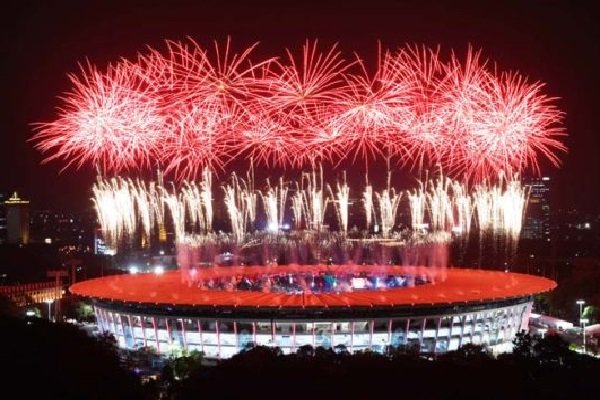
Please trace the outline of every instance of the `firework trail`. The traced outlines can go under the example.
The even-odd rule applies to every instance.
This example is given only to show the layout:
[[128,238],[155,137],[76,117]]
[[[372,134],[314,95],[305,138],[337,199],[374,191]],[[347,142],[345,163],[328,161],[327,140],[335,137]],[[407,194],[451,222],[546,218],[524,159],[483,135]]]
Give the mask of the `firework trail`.
[[267,230],[277,232],[282,224],[285,212],[285,206],[287,199],[288,188],[283,184],[283,178],[280,178],[279,185],[275,187],[271,186],[269,180],[267,183],[268,188],[266,193],[260,192],[260,194],[262,201],[263,207],[267,217]]
[[367,180],[367,184],[363,193],[363,202],[365,214],[365,226],[366,230],[369,230],[372,223],[372,219],[374,215],[373,196],[373,186],[369,185]]
[[331,197],[331,201],[333,204],[336,210],[340,226],[340,230],[344,233],[346,233],[348,228],[348,217],[350,201],[349,192],[350,194],[350,189],[346,181],[346,175],[344,172],[344,178],[342,183],[337,182],[337,190],[335,196],[331,186],[327,185]]

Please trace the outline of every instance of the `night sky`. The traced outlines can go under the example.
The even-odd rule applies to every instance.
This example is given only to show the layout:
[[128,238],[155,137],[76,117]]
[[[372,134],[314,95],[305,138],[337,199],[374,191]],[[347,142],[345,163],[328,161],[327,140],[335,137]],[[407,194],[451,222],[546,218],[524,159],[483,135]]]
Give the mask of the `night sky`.
[[32,201],[32,208],[81,208],[90,207],[91,185],[95,177],[92,168],[60,172],[61,162],[40,165],[41,157],[26,140],[32,136],[31,123],[53,120],[60,93],[70,89],[66,73],[77,71],[78,63],[87,59],[100,66],[122,57],[133,57],[147,45],[161,48],[165,39],[182,40],[189,36],[205,44],[231,36],[238,50],[259,40],[260,44],[255,57],[281,55],[286,47],[298,49],[306,38],[319,38],[325,45],[338,42],[348,59],[355,51],[365,58],[374,58],[378,39],[391,48],[406,44],[441,45],[444,50],[454,49],[462,55],[469,44],[480,49],[503,70],[517,70],[532,80],[546,82],[545,93],[561,98],[558,106],[567,113],[566,121],[568,154],[564,155],[562,169],[543,167],[543,174],[553,177],[553,206],[597,213],[600,209],[599,113],[599,59],[600,17],[594,7],[583,2],[534,1],[504,2],[496,6],[487,1],[466,2],[450,1],[437,3],[421,1],[308,1],[280,2],[225,1],[101,2],[85,1],[72,2],[20,1],[11,7],[3,4],[0,43],[2,58],[0,65],[0,192],[11,192],[17,190]]

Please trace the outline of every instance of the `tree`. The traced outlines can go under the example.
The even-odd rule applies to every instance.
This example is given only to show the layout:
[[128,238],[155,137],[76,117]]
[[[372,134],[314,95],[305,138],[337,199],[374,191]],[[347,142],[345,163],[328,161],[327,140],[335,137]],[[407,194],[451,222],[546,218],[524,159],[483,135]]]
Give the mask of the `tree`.
[[300,357],[313,357],[315,354],[315,350],[313,346],[309,345],[304,345],[300,347],[296,350],[296,355]]
[[[142,399],[142,391],[138,379],[130,372],[122,368],[119,358],[109,338],[105,337],[101,340],[96,340],[80,329],[70,324],[52,323],[44,319],[28,319],[0,317],[0,330],[3,342],[11,345],[3,347],[2,356],[3,360],[10,360],[10,368],[4,368],[2,377],[3,389],[8,393],[19,393],[20,398],[32,398],[39,397],[40,389],[46,398],[75,399],[115,399],[119,398],[134,399]],[[31,384],[22,384],[26,378]]]
[[7,296],[2,294],[0,297],[0,316],[9,316],[14,317],[19,316],[20,312],[19,308],[16,304],[11,298]]
[[141,347],[137,349],[133,350],[127,350],[125,353],[125,358],[126,356],[128,366],[132,369],[136,369],[142,371],[151,371],[154,367],[155,360],[159,359],[159,355],[154,347],[146,346],[148,347]]
[[512,342],[513,344],[513,354],[518,357],[527,358],[531,358],[533,355],[533,350],[534,340],[529,333],[523,330],[516,334]]
[[462,346],[456,350],[448,352],[441,357],[447,360],[451,359],[455,361],[467,361],[471,363],[476,362],[480,362],[492,359],[485,346],[469,343]]
[[92,305],[85,301],[82,301],[81,298],[74,296],[66,296],[61,299],[61,308],[63,311],[63,315],[68,318],[76,319],[77,321],[92,322],[95,320],[95,316],[94,311]]
[[118,344],[117,340],[114,335],[110,332],[106,331],[103,331],[95,337],[98,343],[104,348],[108,351],[112,352],[116,354],[118,353]]
[[346,346],[342,344],[340,344],[335,346],[335,352],[340,356],[349,356],[350,354],[350,353]]
[[569,349],[569,344],[558,335],[547,335],[543,338],[537,337],[533,349],[536,358],[542,363],[550,364],[555,363],[555,364],[564,365],[566,361],[571,359],[576,353]]
[[76,310],[77,320],[80,321],[90,322],[94,321],[95,316],[93,308],[91,305],[85,302],[82,301],[78,303]]
[[195,350],[189,353],[189,355],[176,358],[170,361],[174,377],[179,380],[188,378],[192,372],[201,367],[203,357],[203,353]]
[[595,323],[599,320],[600,314],[600,307],[598,307],[593,305],[589,305],[585,307],[584,307],[582,315],[583,318],[585,318],[589,319],[591,325]]

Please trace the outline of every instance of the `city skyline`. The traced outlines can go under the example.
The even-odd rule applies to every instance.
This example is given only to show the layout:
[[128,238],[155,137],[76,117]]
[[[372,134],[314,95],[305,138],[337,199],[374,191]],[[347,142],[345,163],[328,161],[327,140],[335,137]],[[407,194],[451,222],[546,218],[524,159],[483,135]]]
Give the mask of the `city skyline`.
[[[598,162],[593,155],[599,141],[593,134],[598,122],[593,119],[594,100],[590,97],[598,83],[597,77],[591,72],[598,63],[598,50],[592,39],[595,28],[582,7],[555,5],[540,7],[536,1],[520,8],[498,6],[493,10],[461,3],[451,10],[442,5],[374,4],[358,17],[357,8],[339,9],[340,3],[308,4],[302,7],[262,3],[266,7],[215,5],[205,10],[182,3],[168,9],[152,8],[137,9],[130,4],[116,8],[91,4],[83,8],[64,3],[52,10],[30,3],[15,11],[13,23],[4,27],[3,42],[14,62],[3,66],[3,78],[14,77],[14,84],[7,82],[8,91],[2,113],[6,113],[1,160],[4,172],[0,179],[0,189],[9,192],[17,190],[37,208],[86,208],[91,206],[90,187],[96,172],[90,168],[60,172],[60,162],[39,166],[41,158],[26,141],[32,136],[31,123],[50,120],[55,117],[56,95],[68,89],[67,73],[76,71],[78,62],[90,61],[102,65],[121,56],[133,57],[137,49],[147,45],[160,47],[167,38],[184,39],[186,35],[204,43],[231,35],[234,43],[243,46],[260,40],[259,54],[270,54],[275,49],[300,46],[305,39],[320,37],[325,44],[337,43],[346,52],[359,51],[367,58],[376,52],[378,39],[390,47],[411,43],[450,48],[465,52],[469,44],[483,49],[483,56],[498,62],[503,68],[518,71],[532,80],[546,82],[545,93],[562,98],[558,104],[566,113],[566,143],[570,153],[561,156],[564,165],[559,169],[542,166],[542,174],[553,177],[555,208],[572,207],[594,212],[598,209],[593,199],[598,189]],[[120,26],[121,36],[102,35],[112,23]],[[498,12],[505,17],[506,24],[491,23]],[[260,24],[270,16],[275,18],[275,23]],[[396,16],[406,24],[396,24],[391,15]],[[586,46],[586,50],[574,55],[576,48]],[[203,15],[204,23],[197,23],[197,15]],[[415,16],[415,23],[408,20],[407,13]],[[414,183],[407,177],[405,189]],[[388,17],[377,11],[389,9]],[[552,23],[560,18],[562,27]],[[86,20],[90,26],[80,31]],[[541,57],[555,62],[540,62]],[[53,35],[45,35],[46,30],[52,31]],[[462,27],[460,21],[469,22]],[[339,11],[340,17],[332,18]],[[47,62],[35,62],[38,58]],[[134,23],[143,20],[146,24]]]

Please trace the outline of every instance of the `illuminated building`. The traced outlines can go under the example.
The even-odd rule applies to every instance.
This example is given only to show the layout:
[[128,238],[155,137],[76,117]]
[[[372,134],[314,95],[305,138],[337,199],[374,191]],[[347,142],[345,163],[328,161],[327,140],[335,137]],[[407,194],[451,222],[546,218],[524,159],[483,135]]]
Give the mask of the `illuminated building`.
[[82,212],[47,210],[32,210],[31,215],[30,242],[53,244],[64,247],[69,246],[78,251],[87,252],[92,252],[94,249],[94,237],[96,225],[96,218],[95,213],[91,210]]
[[4,204],[6,197],[4,193],[0,193],[0,243],[4,243],[5,242],[7,238],[7,234],[6,230],[7,228],[6,223],[7,225],[6,216],[6,210]]
[[60,299],[64,293],[64,291],[61,286],[56,286],[55,282],[36,282],[34,283],[7,285],[0,285],[0,294],[7,296],[19,306],[23,306],[31,304],[53,301]]
[[525,180],[524,184],[529,187],[529,200],[525,215],[524,223],[521,237],[524,239],[550,241],[550,207],[549,203],[550,177],[540,177],[538,178],[532,178]]
[[[352,266],[296,265],[276,267],[270,271],[265,267],[214,267],[201,272],[206,282],[237,283],[237,287],[224,289],[201,287],[183,282],[178,271],[110,276],[77,283],[70,288],[71,293],[92,299],[100,330],[114,334],[122,348],[152,347],[167,355],[186,350],[200,350],[209,358],[229,358],[250,345],[277,346],[286,355],[305,345],[335,349],[342,346],[352,353],[363,350],[383,352],[388,346],[414,348],[424,353],[444,353],[468,343],[485,345],[498,352],[509,350],[515,334],[527,327],[534,294],[552,290],[557,284],[543,277],[494,271],[447,269],[443,280],[438,281],[432,268],[389,266]],[[293,285],[281,285],[275,290],[275,282],[291,282],[308,275],[319,278],[320,289],[308,291],[289,290]],[[242,288],[245,279],[258,277],[273,284],[270,292]],[[411,285],[396,285],[392,287],[378,279],[376,270],[381,276],[397,278],[393,283],[417,278]]]
[[19,198],[17,193],[15,191],[12,196],[5,201],[7,234],[7,241],[10,243],[18,243],[27,244],[29,241],[29,227],[30,223],[29,218],[29,201]]

